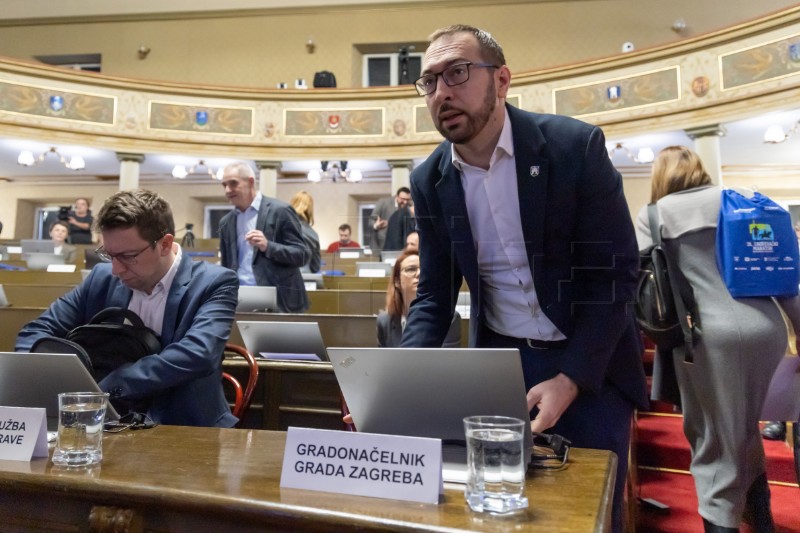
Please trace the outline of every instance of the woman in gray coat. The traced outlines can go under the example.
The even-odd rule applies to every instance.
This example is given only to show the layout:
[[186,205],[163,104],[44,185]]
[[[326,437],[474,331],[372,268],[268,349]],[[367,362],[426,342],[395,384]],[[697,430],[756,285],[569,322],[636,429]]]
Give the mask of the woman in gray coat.
[[[394,265],[390,282],[387,287],[386,310],[380,312],[377,318],[377,330],[378,346],[383,347],[399,347],[409,308],[411,303],[416,296],[420,267],[418,251],[406,249],[397,259]],[[454,311],[451,325],[442,347],[460,347],[461,318],[458,312]]]
[[[673,363],[683,411],[684,431],[692,451],[691,469],[706,532],[737,532],[743,519],[749,522],[757,533],[774,532],[763,446],[759,429],[759,417],[772,375],[787,349],[787,331],[776,300],[767,297],[733,299],[717,269],[715,245],[717,221],[721,202],[721,190],[713,185],[697,155],[686,147],[674,146],[663,149],[653,164],[651,202],[657,202],[661,235],[664,245],[692,287],[698,308],[700,336],[693,364],[684,362],[684,348],[677,348],[671,353],[658,353],[662,363]],[[645,249],[652,244],[646,206],[639,214],[636,226],[639,249]],[[800,324],[798,298],[793,296],[780,302],[796,327]]]

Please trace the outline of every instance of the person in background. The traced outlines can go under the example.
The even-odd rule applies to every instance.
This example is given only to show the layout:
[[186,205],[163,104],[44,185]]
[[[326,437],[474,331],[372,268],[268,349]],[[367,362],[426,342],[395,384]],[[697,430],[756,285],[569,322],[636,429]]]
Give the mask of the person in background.
[[410,233],[406,238],[406,243],[405,250],[410,251],[417,251],[418,253],[419,247],[419,234],[415,231]]
[[98,383],[114,404],[145,404],[145,413],[156,424],[220,427],[233,427],[238,421],[231,413],[222,389],[222,361],[224,346],[229,337],[235,314],[238,286],[236,274],[230,270],[204,261],[193,261],[174,240],[174,221],[169,204],[157,194],[146,190],[120,191],[109,198],[100,210],[96,225],[103,238],[103,246],[96,251],[107,262],[96,265],[80,285],[54,302],[42,315],[22,328],[16,340],[16,351],[28,352],[37,340],[45,336],[65,337],[70,330],[85,324],[100,311],[109,307],[122,307],[133,311],[159,336],[163,348],[160,353],[149,355],[111,372]]
[[264,196],[255,188],[255,173],[248,163],[238,162],[227,165],[223,170],[222,184],[226,197],[235,208],[221,219],[219,226],[221,264],[237,272],[241,285],[277,286],[278,310],[283,313],[303,313],[310,305],[300,269],[309,262],[310,252],[303,237],[300,218],[291,206],[277,199]]
[[351,235],[352,229],[350,225],[346,223],[338,226],[339,240],[330,244],[325,252],[332,253],[336,252],[342,248],[361,248],[361,246],[358,242],[351,240]]
[[49,231],[49,235],[54,245],[54,253],[60,255],[64,256],[65,263],[74,264],[76,259],[77,251],[76,246],[72,246],[66,243],[70,236],[70,225],[64,221],[57,220],[50,225]]
[[408,235],[416,231],[416,226],[413,203],[409,203],[395,211],[389,219],[384,246],[384,250],[400,250],[404,249]]
[[414,88],[424,98],[434,124],[446,140],[411,174],[411,188],[420,243],[421,273],[417,297],[411,306],[401,345],[405,347],[439,347],[449,329],[458,294],[464,280],[470,289],[470,346],[519,349],[534,432],[552,431],[570,440],[574,446],[612,450],[618,457],[612,516],[613,532],[624,530],[624,498],[633,408],[648,407],[639,333],[630,310],[638,280],[639,254],[620,175],[609,161],[602,129],[568,117],[525,112],[505,103],[512,77],[501,47],[489,33],[471,26],[457,25],[434,32]]
[[[416,297],[419,279],[420,263],[418,252],[414,250],[406,250],[397,259],[393,267],[391,280],[387,287],[386,302],[386,310],[380,312],[377,318],[377,330],[378,346],[383,347],[399,347],[405,325],[410,304]],[[461,318],[458,312],[454,311],[447,334],[441,347],[460,347]]]
[[321,267],[321,254],[318,233],[313,229],[314,219],[314,207],[313,198],[305,191],[299,191],[290,199],[290,204],[300,218],[303,237],[311,255],[309,261],[303,266],[302,271],[316,273],[320,271]]
[[92,244],[92,234],[91,230],[94,219],[89,208],[89,201],[85,198],[77,198],[74,203],[74,210],[70,212],[67,221],[69,225],[69,233],[70,237],[69,242],[73,244]]
[[[2,245],[0,245],[0,260],[4,260],[8,258],[8,254],[6,246]],[[1,221],[0,224],[0,234],[2,234],[3,225]]]
[[[671,353],[656,353],[674,367],[682,407],[684,432],[692,450],[691,470],[695,483],[701,516],[707,533],[738,532],[742,520],[748,521],[756,533],[775,532],[770,506],[770,494],[765,468],[765,454],[759,432],[759,417],[773,373],[786,352],[788,339],[781,308],[785,311],[796,329],[800,326],[800,297],[735,299],[730,294],[718,270],[715,245],[721,201],[720,188],[713,185],[697,154],[684,146],[670,146],[661,151],[653,163],[651,202],[657,205],[663,245],[694,291],[701,333],[695,347],[694,364],[685,363],[684,347],[675,348]],[[639,213],[636,226],[639,248],[643,250],[653,245],[646,205]]]
[[384,198],[380,200],[371,214],[370,219],[372,225],[373,231],[370,242],[370,246],[375,254],[381,251],[384,247],[385,238],[389,219],[395,211],[404,207],[410,202],[411,198],[410,189],[407,187],[399,187],[394,198],[390,197]]

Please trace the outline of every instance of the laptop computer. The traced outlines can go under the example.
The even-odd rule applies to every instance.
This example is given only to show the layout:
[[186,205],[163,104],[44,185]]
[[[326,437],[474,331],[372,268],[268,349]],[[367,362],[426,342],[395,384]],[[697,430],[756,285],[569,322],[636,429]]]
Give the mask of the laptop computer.
[[[75,354],[0,352],[0,405],[18,407],[38,407],[46,409],[47,431],[56,431],[58,426],[58,394],[64,392],[102,392],[96,382]],[[118,414],[109,402],[106,415],[106,421],[120,419]]]
[[381,261],[388,264],[393,265],[401,254],[404,253],[404,250],[381,250]]
[[29,253],[22,256],[26,259],[27,268],[31,270],[47,270],[50,265],[65,265],[65,256],[53,253]]
[[344,259],[362,258],[365,254],[365,250],[362,248],[345,247],[338,250],[338,257]]
[[270,359],[306,360],[317,361],[328,361],[328,355],[317,322],[252,321],[236,321],[246,348],[255,356]]
[[5,293],[4,289],[2,284],[0,284],[0,307],[6,307],[10,305]]
[[324,283],[323,274],[319,273],[315,273],[303,272],[302,275],[306,289],[307,290],[311,290],[324,289]]
[[356,272],[358,277],[388,277],[392,275],[393,265],[383,262],[356,262]]
[[22,239],[20,242],[21,253],[48,253],[53,254],[55,250],[55,246],[52,240],[36,239]]
[[[363,432],[438,438],[443,440],[443,477],[446,482],[466,482],[466,451],[463,418],[475,415],[498,415],[530,420],[520,356],[518,349],[458,348],[332,348],[328,352],[336,377],[357,429]],[[532,450],[533,440],[530,432],[526,432],[525,449]]]
[[243,286],[239,286],[237,312],[274,312],[278,310],[277,299],[277,291],[275,286]]

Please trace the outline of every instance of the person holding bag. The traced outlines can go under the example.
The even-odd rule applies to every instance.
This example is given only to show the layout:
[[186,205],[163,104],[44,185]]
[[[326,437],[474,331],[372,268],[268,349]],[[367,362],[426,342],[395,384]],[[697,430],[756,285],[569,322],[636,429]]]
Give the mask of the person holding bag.
[[[685,362],[682,345],[669,353],[658,353],[663,363],[672,363],[683,409],[684,431],[692,451],[691,469],[706,532],[736,532],[744,519],[756,533],[774,532],[763,445],[759,431],[759,418],[773,372],[786,352],[788,339],[783,319],[775,299],[768,297],[733,298],[719,272],[715,243],[721,204],[721,190],[713,185],[698,156],[685,146],[671,146],[661,151],[653,164],[651,202],[656,203],[660,222],[659,229],[664,246],[693,289],[698,311],[699,334],[694,347],[694,363]],[[639,214],[636,224],[638,247],[643,250],[653,244],[646,205]],[[796,296],[777,299],[797,329],[800,324],[800,302]]]

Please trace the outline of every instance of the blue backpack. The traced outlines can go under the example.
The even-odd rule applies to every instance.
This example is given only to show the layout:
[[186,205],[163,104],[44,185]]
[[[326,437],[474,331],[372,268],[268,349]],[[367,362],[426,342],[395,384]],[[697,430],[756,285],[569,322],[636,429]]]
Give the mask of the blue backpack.
[[790,296],[797,295],[800,282],[800,252],[789,212],[764,195],[757,192],[750,199],[730,189],[724,189],[722,193],[716,240],[716,254],[719,271],[730,293],[734,298],[751,297]]

